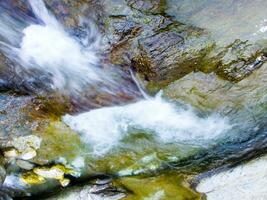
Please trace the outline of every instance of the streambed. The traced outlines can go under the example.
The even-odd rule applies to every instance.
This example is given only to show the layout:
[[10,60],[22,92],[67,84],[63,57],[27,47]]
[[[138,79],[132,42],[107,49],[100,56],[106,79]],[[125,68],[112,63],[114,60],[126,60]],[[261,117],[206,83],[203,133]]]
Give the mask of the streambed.
[[[203,6],[215,12],[220,5],[227,11],[232,4],[244,11],[253,6],[245,1],[240,1],[218,5],[208,1],[195,3],[191,13],[186,2],[169,1],[165,3],[158,1],[106,1],[101,3],[81,1],[77,5],[73,2],[57,1],[25,1],[11,3],[4,1],[0,3],[0,7],[3,11],[0,16],[1,54],[1,110],[0,115],[3,156],[1,156],[3,184],[1,194],[21,198],[75,199],[78,194],[81,198],[134,199],[201,199],[204,195],[195,191],[196,178],[201,174],[210,170],[215,173],[217,168],[228,168],[245,160],[254,158],[265,152],[266,128],[266,105],[264,13],[258,12],[256,22],[263,23],[259,29],[238,32],[234,31],[231,37],[221,32],[227,32],[236,22],[234,17],[220,32],[216,26],[224,19],[217,18],[207,25],[194,17]],[[258,2],[252,5],[257,9],[262,5]],[[179,12],[180,7],[189,9],[183,12]],[[18,20],[24,15],[26,20]]]

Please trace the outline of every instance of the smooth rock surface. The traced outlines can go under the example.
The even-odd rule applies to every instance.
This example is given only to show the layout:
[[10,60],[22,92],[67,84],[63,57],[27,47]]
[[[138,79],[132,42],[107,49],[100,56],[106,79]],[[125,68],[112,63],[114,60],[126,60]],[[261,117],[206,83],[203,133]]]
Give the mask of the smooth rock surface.
[[206,194],[208,200],[241,200],[239,199],[246,200],[265,200],[267,195],[267,190],[266,186],[267,182],[266,175],[267,177],[267,157],[265,156],[260,158],[259,158],[249,162],[220,173],[203,179],[200,182],[196,189],[200,192]]

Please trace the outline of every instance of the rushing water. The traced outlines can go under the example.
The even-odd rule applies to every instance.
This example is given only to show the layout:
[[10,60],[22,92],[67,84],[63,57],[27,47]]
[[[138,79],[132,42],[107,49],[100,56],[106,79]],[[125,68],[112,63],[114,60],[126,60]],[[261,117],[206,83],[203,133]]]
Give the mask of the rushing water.
[[[24,24],[17,21],[17,17],[23,17],[21,13],[15,14],[7,14],[3,13],[0,17],[2,22],[0,25],[1,30],[4,30],[0,33],[3,38],[0,47],[7,57],[16,63],[20,64],[20,69],[30,73],[36,70],[44,74],[48,79],[52,79],[51,84],[46,87],[50,87],[56,91],[70,93],[77,96],[81,94],[85,90],[91,88],[92,91],[103,92],[113,95],[119,92],[131,94],[135,91],[128,86],[124,79],[125,73],[120,70],[109,66],[107,70],[102,66],[100,49],[101,45],[101,36],[94,24],[90,20],[80,19],[85,23],[90,25],[90,30],[85,38],[81,39],[77,39],[77,37],[72,37],[56,19],[46,8],[43,0],[29,0],[29,5],[33,11],[32,15],[36,17],[26,18]],[[9,27],[8,23],[14,23],[14,26]],[[9,3],[3,2],[5,8]],[[125,85],[124,89],[121,85]]]
[[175,105],[164,100],[159,96],[158,97],[140,101],[136,103],[127,105],[107,108],[103,108],[95,110],[75,116],[66,115],[63,119],[72,129],[82,133],[86,141],[93,144],[96,153],[105,152],[115,145],[132,129],[149,132],[157,137],[159,141],[166,143],[177,142],[184,142],[193,144],[196,142],[199,144],[205,144],[209,140],[217,138],[223,135],[230,127],[227,120],[214,115],[204,118],[198,117],[194,111],[190,109],[178,108]]
[[[76,116],[71,116],[67,115],[63,119],[70,127],[79,132],[83,133],[87,142],[93,144],[95,152],[99,153],[108,151],[111,147],[116,145],[130,129],[137,129],[155,134],[158,139],[166,143],[173,142],[186,142],[193,143],[197,141],[204,144],[208,143],[208,140],[214,139],[219,137],[227,131],[229,127],[227,120],[214,115],[206,117],[199,117],[191,108],[179,108],[175,105],[162,99],[160,96],[156,97],[149,97],[141,88],[131,71],[132,78],[143,95],[147,99],[129,105],[98,109]],[[29,69],[36,68],[51,75],[53,80],[53,87],[61,90],[63,88],[76,91],[82,90],[86,84],[95,85],[102,83],[116,86],[117,83],[113,80],[112,74],[99,68],[101,56],[98,53],[101,42],[100,34],[95,31],[91,31],[95,33],[93,42],[84,47],[81,42],[76,40],[64,30],[64,28],[46,8],[42,0],[29,0],[29,2],[34,14],[41,23],[37,24],[31,24],[23,29],[23,36],[18,48],[12,46],[10,47],[22,63],[24,68]]]
[[[31,25],[23,30],[24,36],[20,45],[19,56],[24,63],[26,67],[34,67],[38,66],[38,68],[52,74],[54,86],[61,89],[68,84],[71,88],[76,90],[80,89],[81,85],[88,82],[96,82],[101,80],[99,79],[105,79],[105,75],[101,73],[96,67],[99,63],[99,59],[96,55],[96,48],[97,44],[92,43],[86,48],[82,48],[80,44],[68,35],[60,24],[56,20],[45,8],[43,1],[39,0],[33,0],[29,1],[36,16],[40,18],[44,24],[39,25]],[[96,38],[95,43],[97,43],[99,39]]]
[[[239,142],[243,142],[241,138],[250,138],[250,129],[243,133],[242,125],[236,126],[230,119],[217,114],[201,114],[189,106],[166,100],[160,93],[153,97],[146,94],[134,73],[131,69],[129,73],[143,99],[132,103],[100,108],[74,115],[66,114],[61,120],[81,136],[82,142],[91,147],[90,151],[85,152],[101,163],[100,171],[111,172],[122,176],[141,173],[146,171],[138,168],[134,173],[131,167],[136,168],[135,163],[139,164],[144,168],[154,171],[162,165],[163,161],[179,161],[178,151],[184,153],[185,157],[196,153],[190,147],[197,146],[208,151],[207,158],[211,155],[221,159],[226,148],[232,155],[238,148],[247,149],[247,143],[243,143],[239,146],[234,146]],[[26,71],[37,69],[52,78],[51,87],[59,92],[68,91],[77,96],[93,88],[100,93],[104,91],[113,95],[116,91],[133,92],[121,81],[126,73],[112,67],[107,70],[102,66],[101,43],[101,36],[94,25],[90,26],[92,30],[86,39],[78,39],[67,32],[57,20],[46,8],[43,0],[29,0],[28,2],[33,11],[27,15],[25,22],[19,20],[11,14],[7,15],[0,13],[0,32],[1,40],[0,47],[7,57],[16,62]],[[129,166],[122,162],[125,166],[116,167],[117,161],[121,154],[115,155],[111,154],[121,151],[115,148],[125,148],[123,153],[129,158]],[[120,145],[140,133],[146,135],[143,143],[134,141],[132,147]],[[6,180],[6,184],[11,185],[18,177],[12,175]],[[157,150],[162,150],[168,149],[167,155],[160,159]],[[106,156],[118,159],[105,162]],[[259,31],[264,32],[266,31],[263,25]],[[134,149],[132,153],[127,152],[130,148]],[[214,153],[208,149],[215,147]],[[163,196],[162,192],[154,195]],[[133,145],[144,145],[139,148]],[[221,146],[222,140],[227,142]],[[101,168],[103,164],[109,167]],[[155,165],[154,160],[160,163]],[[237,134],[232,136],[233,132]]]

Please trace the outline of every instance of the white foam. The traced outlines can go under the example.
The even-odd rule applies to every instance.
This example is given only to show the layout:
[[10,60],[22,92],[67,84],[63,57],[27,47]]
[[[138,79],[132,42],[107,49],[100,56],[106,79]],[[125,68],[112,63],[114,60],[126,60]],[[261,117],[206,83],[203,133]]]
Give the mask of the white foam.
[[208,200],[225,200],[229,199],[234,200],[251,200],[253,199],[262,200],[266,199],[267,195],[267,187],[266,189],[267,182],[267,178],[266,180],[267,174],[267,156],[261,158],[234,168],[229,170],[225,172],[220,173],[207,178],[203,179],[197,187],[197,191],[204,193],[206,193]]
[[231,127],[226,120],[217,116],[210,116],[206,118],[200,118],[190,109],[179,109],[174,105],[164,100],[160,97],[156,97],[156,98],[144,100],[129,105],[104,108],[94,110],[75,116],[67,115],[63,117],[63,121],[69,125],[72,129],[81,133],[86,142],[90,143],[94,149],[94,153],[99,154],[105,153],[118,143],[129,131],[130,128],[140,129],[155,135],[160,141],[167,143],[180,141],[193,142],[197,141],[197,144],[216,138],[221,135]]
[[85,164],[85,161],[83,157],[78,157],[76,158],[75,158],[73,162],[71,164],[74,168],[79,170],[83,168],[84,168]]
[[[20,59],[26,64],[23,65],[29,68],[37,68],[51,74],[53,78],[55,88],[72,87],[70,88],[78,89],[85,83],[97,81],[103,76],[96,68],[99,62],[99,58],[96,54],[96,45],[92,43],[93,49],[90,45],[86,48],[82,47],[79,42],[74,39],[65,32],[63,28],[51,14],[47,10],[42,0],[29,0],[35,14],[45,23],[40,25],[35,24],[25,28],[23,32],[24,36],[20,45],[19,54]],[[96,29],[93,33],[97,33]]]

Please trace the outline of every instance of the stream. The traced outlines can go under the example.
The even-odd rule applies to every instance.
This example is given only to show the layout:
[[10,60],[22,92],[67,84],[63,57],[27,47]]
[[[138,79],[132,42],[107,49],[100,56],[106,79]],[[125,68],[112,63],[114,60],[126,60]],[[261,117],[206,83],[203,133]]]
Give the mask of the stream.
[[[62,199],[76,200],[83,199],[141,199],[145,200],[188,199],[238,199],[238,193],[230,192],[232,188],[241,188],[238,184],[225,188],[224,184],[220,184],[228,172],[236,177],[243,172],[240,166],[266,153],[266,113],[266,83],[267,73],[265,41],[266,24],[265,13],[260,11],[251,19],[251,12],[244,13],[250,7],[253,11],[261,6],[260,1],[254,3],[242,1],[219,3],[215,1],[163,1],[131,1],[117,0],[96,2],[92,1],[34,0],[1,0],[0,5],[0,144],[2,154],[0,159],[1,173],[0,199]],[[251,174],[255,165],[260,170],[265,165],[252,163],[252,168],[244,168],[245,174]],[[251,186],[253,193],[257,194],[257,190],[264,194],[264,190]],[[239,17],[253,25],[240,25]],[[253,173],[255,184],[261,176]],[[244,12],[230,10],[236,8]],[[226,190],[229,196],[223,194]]]

